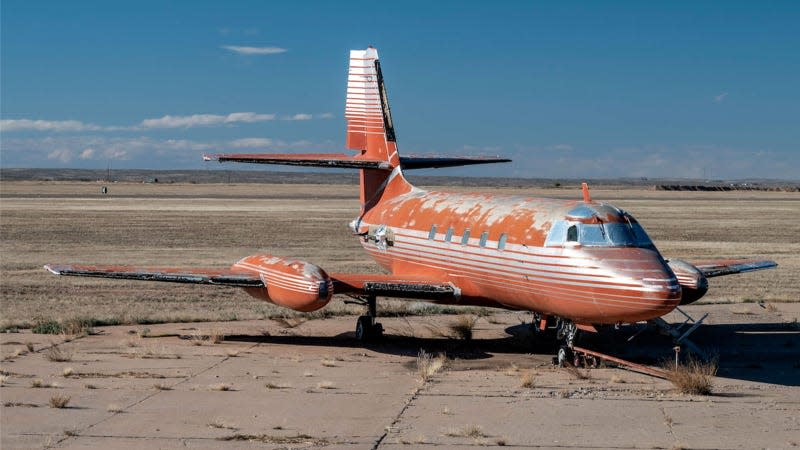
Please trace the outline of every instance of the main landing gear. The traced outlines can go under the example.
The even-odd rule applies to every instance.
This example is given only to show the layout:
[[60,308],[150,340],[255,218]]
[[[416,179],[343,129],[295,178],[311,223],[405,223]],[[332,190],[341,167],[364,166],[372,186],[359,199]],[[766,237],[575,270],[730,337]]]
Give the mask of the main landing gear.
[[556,329],[556,337],[558,341],[562,342],[559,348],[557,355],[554,359],[554,363],[561,367],[571,363],[577,367],[581,362],[579,356],[573,351],[574,343],[578,336],[579,331],[576,325],[571,321],[564,319],[558,318]]
[[377,316],[376,299],[375,295],[368,295],[363,302],[367,307],[367,315],[363,315],[358,318],[356,326],[355,335],[358,340],[364,342],[369,342],[377,340],[383,335],[383,326],[375,320]]

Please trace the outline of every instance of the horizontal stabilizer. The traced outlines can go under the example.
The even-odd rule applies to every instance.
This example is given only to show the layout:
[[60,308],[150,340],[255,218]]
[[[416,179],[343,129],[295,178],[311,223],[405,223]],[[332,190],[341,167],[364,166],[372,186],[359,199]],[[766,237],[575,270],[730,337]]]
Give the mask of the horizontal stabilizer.
[[[226,154],[204,155],[204,160],[210,161],[267,164],[321,167],[371,169],[391,170],[391,166],[388,162],[376,159],[358,158],[344,154],[278,154],[259,153],[255,154]],[[401,167],[406,170],[432,168],[440,168],[472,165],[510,162],[510,159],[498,157],[446,157],[428,156],[424,157],[414,156],[400,156]]]
[[415,156],[400,156],[400,161],[402,168],[408,170],[430,168],[438,168],[462,166],[470,165],[500,163],[511,162],[511,159],[496,157],[472,157],[468,156],[462,157],[441,157],[431,156],[427,157]]
[[44,268],[56,275],[93,277],[147,281],[156,281],[182,283],[221,285],[240,287],[265,287],[258,273],[235,271],[228,269],[206,269],[156,268],[152,267],[144,268],[127,266],[105,265],[94,266],[82,265],[58,265],[44,265]]
[[387,170],[391,169],[390,164],[386,161],[372,159],[358,158],[344,154],[262,154],[228,154],[204,155],[204,161],[210,161],[248,163],[286,165],[316,167],[348,168],[367,169],[383,169]]
[[735,259],[728,260],[716,260],[692,262],[695,267],[702,272],[704,276],[709,278],[718,276],[742,273],[778,267],[776,262],[769,260]]

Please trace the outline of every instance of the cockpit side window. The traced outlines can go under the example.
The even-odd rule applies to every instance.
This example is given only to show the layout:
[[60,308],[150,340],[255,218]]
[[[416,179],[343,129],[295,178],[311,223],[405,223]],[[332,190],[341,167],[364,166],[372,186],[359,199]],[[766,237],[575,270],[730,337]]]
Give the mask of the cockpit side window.
[[577,243],[587,246],[641,247],[648,248],[654,245],[638,222],[629,215],[625,213],[623,222],[612,221],[596,223],[585,223],[568,220],[554,221],[544,243],[545,247],[560,247],[567,243]]
[[567,242],[577,242],[578,240],[578,230],[577,225],[573,224],[574,225],[569,226],[567,230]]

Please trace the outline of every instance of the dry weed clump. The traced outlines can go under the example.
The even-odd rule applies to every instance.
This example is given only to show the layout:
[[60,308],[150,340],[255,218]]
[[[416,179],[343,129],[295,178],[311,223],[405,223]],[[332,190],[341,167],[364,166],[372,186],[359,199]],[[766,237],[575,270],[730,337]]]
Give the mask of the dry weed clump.
[[474,315],[462,315],[457,317],[455,321],[450,324],[449,328],[455,338],[467,341],[471,340],[473,336],[473,331],[479,317]]
[[191,336],[190,338],[190,342],[195,346],[200,346],[204,345],[204,341],[209,338],[199,331],[195,331]]
[[8,375],[2,374],[0,374],[0,386],[5,385],[8,379]]
[[417,368],[420,381],[424,383],[428,381],[445,367],[446,363],[446,356],[441,353],[435,356],[424,351],[425,350],[420,350],[417,359]]
[[520,368],[515,364],[512,362],[508,368],[506,369],[504,373],[509,376],[515,376],[520,372]]
[[46,359],[52,362],[67,362],[71,361],[74,355],[74,351],[62,349],[59,345],[52,345],[45,353]]
[[181,355],[168,352],[167,346],[148,345],[148,346],[137,348],[131,353],[131,357],[146,359],[181,359]]
[[224,383],[220,383],[209,386],[209,389],[216,391],[232,391],[233,389],[231,385]]
[[237,441],[258,442],[266,444],[280,445],[282,446],[302,444],[305,447],[322,447],[330,445],[330,441],[320,438],[314,438],[308,435],[302,434],[291,436],[274,436],[263,434],[259,435],[239,434],[233,434],[235,435],[216,438],[221,441]]
[[31,381],[31,388],[49,388],[53,387],[53,385],[49,383],[44,382],[44,380],[40,379],[35,379]]
[[49,400],[49,406],[52,408],[62,409],[67,407],[72,397],[60,395],[53,395]]
[[445,436],[452,437],[459,437],[480,438],[484,438],[488,437],[488,436],[479,425],[468,425],[464,427],[459,429],[454,428],[449,430],[445,433]]
[[718,365],[716,361],[704,362],[691,358],[685,364],[681,364],[676,367],[672,361],[665,363],[664,367],[668,373],[668,379],[680,393],[694,395],[711,395],[713,384],[712,379],[716,374],[718,369]]
[[208,427],[212,428],[221,429],[227,429],[235,431],[237,431],[239,428],[232,424],[228,423],[225,421],[221,419],[217,418],[212,422],[208,424]]
[[576,379],[581,380],[586,380],[591,379],[591,375],[589,371],[590,370],[582,371],[576,367],[571,365],[568,365],[560,369],[566,372],[572,376]]
[[173,389],[169,386],[163,383],[155,383],[153,386],[154,389],[161,391],[166,391],[171,390]]
[[107,407],[107,411],[113,413],[121,413],[125,410],[122,407],[116,404],[109,404]]
[[525,371],[521,377],[521,387],[523,388],[530,389],[534,387],[535,376],[532,372],[528,371]]
[[73,375],[74,371],[75,370],[71,367],[67,367],[63,369],[62,374],[63,377],[67,378]]
[[321,364],[325,367],[337,367],[335,360],[330,359],[326,358],[321,360]]
[[216,329],[211,332],[210,336],[210,340],[211,340],[213,344],[218,344],[222,343],[225,339],[226,336],[222,330]]
[[322,381],[318,383],[317,384],[317,388],[320,389],[338,389],[332,381]]

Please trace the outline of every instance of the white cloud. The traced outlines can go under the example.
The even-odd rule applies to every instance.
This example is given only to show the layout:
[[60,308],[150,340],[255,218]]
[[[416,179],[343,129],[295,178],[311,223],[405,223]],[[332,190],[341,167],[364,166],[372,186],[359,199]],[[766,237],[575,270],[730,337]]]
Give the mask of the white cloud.
[[310,120],[314,117],[310,114],[300,113],[285,117],[283,120],[296,121],[299,121]]
[[[219,126],[240,123],[255,123],[275,120],[279,117],[275,114],[266,114],[251,112],[235,112],[228,114],[167,115],[157,118],[148,118],[141,121],[138,125],[124,126],[101,126],[74,120],[53,121],[49,120],[7,119],[0,120],[0,132],[36,131],[47,132],[116,131],[136,131],[158,129],[205,127]],[[280,120],[293,121],[307,121],[315,118],[328,119],[335,117],[330,112],[314,116],[305,112],[292,115],[282,116]]]
[[76,120],[66,120],[56,121],[40,120],[18,119],[5,119],[0,121],[0,131],[6,132],[17,131],[95,131],[103,128],[97,125],[84,123]]
[[160,118],[144,119],[139,126],[146,129],[165,128],[187,128],[203,126],[210,126],[235,123],[239,122],[246,123],[251,123],[275,120],[275,114],[259,114],[251,112],[239,112],[226,115],[206,114],[198,114],[186,116],[178,116],[166,115]]
[[309,141],[287,141],[262,137],[255,137],[230,140],[215,140],[205,141],[182,139],[155,139],[148,136],[126,137],[112,137],[100,135],[60,135],[54,136],[3,138],[2,167],[92,167],[105,166],[108,161],[126,161],[127,167],[197,168],[204,167],[202,160],[202,153],[230,151],[236,149],[252,149],[265,152],[297,149],[317,151],[331,147],[330,143],[316,143]]
[[268,147],[274,145],[274,140],[267,138],[244,138],[231,141],[229,145],[235,148],[253,148]]
[[265,47],[243,46],[235,46],[227,45],[220,47],[238,54],[245,55],[262,55],[277,54],[282,53],[288,50],[283,48],[277,47]]
[[717,103],[721,103],[726,99],[729,94],[728,92],[724,92],[714,97],[714,102]]
[[67,163],[71,161],[73,156],[72,152],[67,149],[58,149],[51,152],[47,155],[47,159],[55,160],[59,160],[63,163]]

